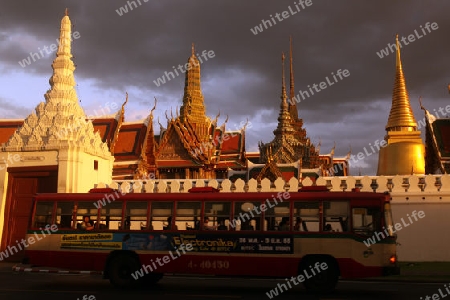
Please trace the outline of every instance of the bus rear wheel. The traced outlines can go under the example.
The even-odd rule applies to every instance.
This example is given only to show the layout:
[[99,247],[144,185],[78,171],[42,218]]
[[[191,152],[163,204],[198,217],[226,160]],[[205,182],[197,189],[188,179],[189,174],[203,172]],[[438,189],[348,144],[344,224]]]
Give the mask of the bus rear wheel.
[[311,272],[309,266],[315,266],[317,262],[319,265],[324,262],[327,264],[328,268],[319,272],[316,271],[316,275],[312,276],[303,282],[304,287],[309,291],[313,292],[324,293],[332,292],[334,290],[337,283],[338,282],[339,272],[336,264],[328,260],[308,260],[307,262],[303,262],[301,266],[301,270],[307,270],[311,276]]
[[125,255],[121,254],[123,255],[118,255],[112,259],[108,270],[110,282],[116,287],[121,288],[129,288],[139,286],[140,282],[139,278],[133,278],[132,274],[136,274],[138,276],[140,275],[135,273],[140,267],[138,260],[134,258],[130,255]]

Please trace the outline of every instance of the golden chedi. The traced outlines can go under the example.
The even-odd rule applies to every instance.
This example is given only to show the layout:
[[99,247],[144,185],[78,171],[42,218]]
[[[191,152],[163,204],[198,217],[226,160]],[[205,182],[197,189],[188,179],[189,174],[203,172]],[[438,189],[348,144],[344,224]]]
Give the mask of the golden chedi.
[[396,60],[396,74],[392,99],[392,106],[386,128],[387,133],[385,137],[386,146],[380,149],[377,175],[400,175],[421,174],[425,174],[425,159],[424,161],[425,148],[419,132],[417,129],[417,124],[412,111],[406,87],[400,55],[400,47],[397,35],[396,41],[397,45]]

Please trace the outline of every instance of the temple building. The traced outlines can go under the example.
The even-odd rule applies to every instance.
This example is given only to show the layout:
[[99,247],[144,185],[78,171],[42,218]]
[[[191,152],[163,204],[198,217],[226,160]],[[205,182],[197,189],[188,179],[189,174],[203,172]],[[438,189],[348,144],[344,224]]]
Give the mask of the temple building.
[[108,146],[95,130],[91,121],[86,120],[86,116],[79,103],[75,88],[74,72],[75,68],[72,58],[71,49],[71,22],[66,10],[66,15],[62,18],[60,32],[60,41],[55,58],[52,65],[53,73],[49,80],[50,88],[45,94],[45,102],[40,102],[32,113],[24,120],[5,120],[1,121],[0,174],[0,249],[5,249],[6,245],[11,245],[25,237],[32,206],[32,198],[36,193],[49,192],[86,192],[97,183],[110,181],[114,158],[111,153]]
[[[284,58],[283,63],[282,90],[280,112],[274,140],[266,144],[260,143],[260,153],[246,153],[245,136],[246,124],[233,131],[226,131],[227,118],[222,124],[218,124],[219,113],[213,120],[206,115],[205,101],[201,88],[201,73],[199,60],[195,55],[194,44],[188,62],[190,66],[185,73],[184,95],[180,107],[173,116],[171,111],[169,117],[166,111],[167,122],[163,126],[158,119],[159,133],[155,133],[153,113],[157,106],[157,100],[144,121],[125,122],[125,109],[129,100],[127,95],[122,107],[113,115],[97,116],[89,120],[79,105],[73,87],[75,83],[73,77],[74,68],[70,51],[70,28],[66,28],[71,21],[67,15],[63,19],[64,30],[61,28],[61,47],[53,64],[54,74],[50,80],[51,89],[45,96],[47,102],[39,105],[34,113],[24,120],[0,120],[0,143],[4,152],[20,152],[50,149],[50,145],[66,149],[63,143],[71,144],[92,142],[96,146],[82,151],[98,155],[107,159],[95,159],[96,179],[109,183],[108,174],[112,166],[112,180],[141,179],[180,179],[271,178],[275,175],[281,175],[287,180],[293,176],[348,175],[348,156],[341,158],[334,157],[334,147],[329,154],[319,154],[320,147],[315,147],[306,135],[302,119],[298,117],[298,109],[294,101],[287,101],[284,73]],[[75,182],[81,173],[71,169],[65,170],[60,169],[58,173],[58,191],[71,191],[86,190],[94,185],[91,179],[85,183]],[[294,82],[292,44],[291,39],[290,50],[290,98],[294,98]],[[26,163],[35,163],[48,164],[41,160],[28,158]],[[79,157],[68,156],[67,161],[82,163]],[[4,159],[3,163],[8,165],[8,159]],[[277,167],[269,169],[269,164]],[[332,168],[340,164],[341,168]]]
[[[87,125],[96,137],[90,139],[102,147],[102,155],[110,155],[114,160],[108,158],[112,166],[112,180],[141,179],[226,179],[273,178],[280,175],[287,180],[293,177],[344,176],[348,175],[348,156],[340,158],[334,156],[334,146],[330,154],[320,154],[320,145],[316,147],[307,136],[294,99],[294,80],[292,46],[292,38],[290,44],[290,101],[287,100],[284,72],[284,57],[283,61],[282,90],[278,127],[274,131],[275,136],[272,142],[259,145],[259,153],[246,153],[245,136],[246,124],[233,131],[226,131],[227,118],[222,124],[218,124],[219,113],[213,120],[207,116],[204,97],[201,88],[201,74],[200,63],[195,54],[195,48],[192,44],[191,55],[187,61],[190,67],[185,71],[185,80],[184,93],[180,109],[176,109],[175,117],[171,111],[169,117],[166,111],[167,122],[163,126],[158,119],[159,133],[155,133],[153,113],[157,106],[157,99],[145,120],[129,122],[125,122],[125,111],[128,100],[128,93],[121,108],[115,114],[100,116],[88,119],[77,102],[75,92],[71,90],[63,94],[54,92],[46,94],[47,104],[41,104],[31,116],[25,120],[0,120],[0,144],[4,144],[3,151],[18,150],[41,149],[43,144],[55,141],[53,137],[45,138],[39,137],[23,138],[25,133],[36,132],[45,128],[41,121],[47,126],[53,122],[58,124],[59,135],[74,137],[81,134]],[[64,52],[59,52],[53,66],[55,74],[50,81],[53,90],[61,87],[72,90],[74,82],[69,39],[64,46]],[[60,119],[53,118],[49,111],[58,112],[63,109]],[[31,139],[35,139],[35,148],[24,148],[23,144],[32,144]],[[60,187],[58,191],[66,190],[71,183],[65,183],[66,188]],[[70,32],[61,31],[61,35],[70,37]],[[69,17],[65,15],[64,22],[70,22]],[[93,186],[92,181],[83,185]],[[63,104],[71,108],[62,108]]]
[[380,149],[379,156],[377,175],[400,175],[425,174],[425,148],[421,136],[421,132],[417,130],[417,123],[414,117],[411,107],[405,81],[400,54],[400,47],[397,34],[396,41],[397,48],[396,55],[396,72],[390,113],[386,127],[385,146]]
[[282,72],[280,112],[278,118],[278,125],[274,132],[274,139],[268,143],[259,143],[259,153],[247,153],[248,165],[247,171],[230,171],[229,178],[241,178],[245,180],[252,178],[259,180],[264,178],[268,178],[273,181],[280,176],[287,181],[292,177],[301,178],[310,177],[313,181],[320,176],[345,176],[349,174],[348,165],[348,161],[350,153],[345,157],[341,158],[334,157],[335,146],[329,154],[320,154],[320,144],[317,148],[307,136],[306,131],[303,127],[303,120],[298,117],[298,109],[295,102],[292,38],[290,40],[290,97],[288,102],[286,89],[285,74],[285,57],[283,52],[282,57]]
[[[111,145],[115,158],[113,173],[113,179],[199,179],[225,179],[229,168],[240,170],[246,168],[245,153],[245,126],[233,132],[226,131],[226,120],[222,125],[218,124],[219,113],[215,119],[210,119],[206,114],[203,95],[201,89],[200,63],[195,54],[194,44],[192,45],[192,53],[188,60],[190,67],[186,72],[183,101],[179,111],[176,111],[176,116],[171,112],[169,117],[166,112],[167,123],[165,127],[159,122],[159,134],[155,134],[153,119],[153,112],[157,105],[155,98],[155,104],[146,120],[134,122],[123,122],[123,107],[116,117],[99,118],[94,121],[94,125],[101,130],[104,140],[112,139]],[[112,133],[115,129],[117,133]]]

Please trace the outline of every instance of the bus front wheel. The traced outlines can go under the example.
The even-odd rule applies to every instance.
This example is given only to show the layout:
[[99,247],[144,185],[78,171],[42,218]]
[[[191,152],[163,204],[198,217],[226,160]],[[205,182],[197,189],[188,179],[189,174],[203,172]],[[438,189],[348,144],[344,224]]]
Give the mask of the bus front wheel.
[[[304,287],[309,291],[326,293],[331,292],[334,290],[339,278],[339,271],[337,265],[333,262],[329,260],[307,260],[306,262],[302,262],[300,269],[301,273],[306,272],[309,274],[310,278],[307,278],[303,283]],[[315,275],[311,276],[312,275],[311,266],[314,267],[318,263],[319,265],[324,262],[327,264],[327,269],[323,270],[321,268],[320,272],[315,271]]]
[[137,286],[139,283],[139,278],[135,278],[131,275],[140,276],[134,273],[140,269],[139,261],[130,255],[125,255],[121,254],[123,255],[118,255],[111,260],[108,273],[110,281],[113,285],[119,288],[129,288]]

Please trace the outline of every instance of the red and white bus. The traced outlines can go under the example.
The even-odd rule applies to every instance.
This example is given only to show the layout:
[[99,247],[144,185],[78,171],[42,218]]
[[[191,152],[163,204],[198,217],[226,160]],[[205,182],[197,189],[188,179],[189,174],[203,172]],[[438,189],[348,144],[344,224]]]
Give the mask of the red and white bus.
[[[330,192],[324,187],[304,188],[296,192],[222,193],[213,188],[192,188],[189,193],[132,193],[124,194],[112,189],[94,189],[87,193],[73,193],[39,194],[35,196],[32,217],[26,239],[29,243],[25,253],[25,263],[35,266],[55,267],[69,269],[99,271],[117,287],[131,287],[144,283],[153,283],[162,278],[165,273],[176,274],[205,274],[221,276],[238,276],[290,278],[311,270],[311,266],[326,263],[327,268],[314,276],[307,276],[303,283],[306,288],[312,290],[333,290],[339,278],[359,278],[399,274],[396,253],[396,236],[386,228],[393,225],[391,214],[389,193],[352,192]],[[367,246],[363,242],[377,232],[384,232],[386,236],[378,242]],[[81,225],[85,217],[89,217],[93,230]],[[50,224],[56,230],[48,235]]]

